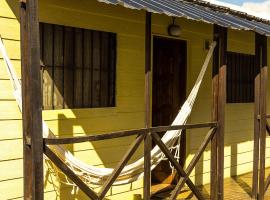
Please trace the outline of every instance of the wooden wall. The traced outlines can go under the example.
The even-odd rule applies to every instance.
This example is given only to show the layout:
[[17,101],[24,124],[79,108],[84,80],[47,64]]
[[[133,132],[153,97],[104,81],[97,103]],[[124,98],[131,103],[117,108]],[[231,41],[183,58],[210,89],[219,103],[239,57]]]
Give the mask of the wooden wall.
[[[49,111],[44,111],[43,116],[49,126],[56,135],[65,136],[72,136],[102,133],[117,130],[140,128],[144,126],[144,12],[131,10],[98,3],[94,0],[81,0],[80,4],[73,0],[40,0],[40,18],[41,22],[53,23],[103,31],[117,32],[117,64],[116,87],[116,107],[110,108],[81,109]],[[0,199],[22,199],[23,193],[21,115],[12,94],[12,89],[6,73],[3,67],[3,60],[0,59],[0,179],[0,192]],[[246,172],[252,171],[253,104],[231,104],[226,106],[225,168],[225,177]],[[204,47],[205,40],[212,41],[212,25],[180,19],[175,22],[180,24],[183,30],[180,39],[187,40],[188,48],[188,72],[187,91],[191,89],[207,53]],[[124,153],[131,141],[131,137],[107,142],[100,142],[71,145],[67,147],[79,158],[90,164],[98,166],[114,167]],[[9,55],[20,76],[20,44],[19,37],[18,4],[12,0],[0,0],[0,33],[4,39]],[[189,122],[202,122],[210,120],[211,98],[211,70],[208,70],[207,74]],[[254,54],[254,34],[249,32],[229,31],[228,38],[228,47],[230,51],[234,51]],[[77,195],[72,195],[72,188],[59,183],[53,178],[55,187],[51,184],[52,180],[45,171],[45,195],[46,199],[55,199],[58,195],[59,199],[84,199],[81,192]],[[132,199],[132,194],[142,193],[142,180],[130,185],[113,187],[109,192],[109,199]],[[210,151],[206,151],[201,161],[193,173],[193,179],[199,184],[209,182]],[[167,36],[167,26],[172,22],[172,18],[162,15],[153,15],[153,34]],[[207,130],[188,132],[188,161],[190,160]],[[140,156],[142,152],[141,148],[133,159]]]
[[[0,199],[7,199],[11,198],[22,197],[22,185],[23,181],[22,176],[23,171],[22,170],[22,130],[21,115],[12,93],[12,88],[5,70],[2,56],[0,56],[0,111],[0,128],[1,132],[0,137],[0,170],[1,168],[0,177]],[[13,64],[15,66],[18,73],[20,76],[20,60],[19,23],[15,15],[6,2],[1,0],[0,3],[0,34],[4,39],[4,43],[7,48]]]

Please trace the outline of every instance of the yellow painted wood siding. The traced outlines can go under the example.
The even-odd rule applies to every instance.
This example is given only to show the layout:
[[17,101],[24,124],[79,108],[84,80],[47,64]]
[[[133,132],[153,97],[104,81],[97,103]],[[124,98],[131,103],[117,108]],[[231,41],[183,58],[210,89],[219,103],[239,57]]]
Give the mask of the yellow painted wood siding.
[[[102,133],[119,130],[139,128],[144,127],[144,12],[131,10],[99,3],[94,0],[83,0],[79,2],[72,0],[40,0],[40,21],[45,22],[117,33],[117,63],[116,96],[116,107],[111,108],[82,109],[50,111],[43,112],[43,116],[54,133],[61,136],[71,136]],[[23,197],[22,140],[21,115],[12,94],[12,89],[3,66],[3,60],[0,59],[0,191],[0,199],[17,199]],[[225,177],[252,171],[253,129],[253,104],[226,104],[225,168]],[[205,40],[212,41],[212,25],[177,18],[176,22],[182,26],[182,33],[180,39],[187,40],[188,47],[187,90],[191,89],[206,55],[207,51],[203,50]],[[132,138],[123,138],[110,141],[69,145],[68,148],[79,158],[90,164],[102,167],[114,167],[130,144]],[[20,44],[19,37],[18,4],[10,0],[0,0],[0,33],[4,39],[6,47],[18,74],[20,75]],[[203,84],[190,119],[191,123],[210,121],[211,105],[211,70],[209,70]],[[254,54],[254,34],[249,32],[235,31],[229,30],[228,50],[233,51]],[[85,199],[81,191],[76,195],[72,195],[73,188],[59,184],[53,177],[54,188],[51,178],[46,176],[46,184],[45,195],[46,199],[55,199],[58,195],[59,199]],[[132,199],[132,194],[142,193],[142,180],[129,185],[113,187],[108,194],[108,199]],[[209,183],[210,153],[207,149],[192,175],[197,184]],[[188,163],[194,154],[207,130],[188,131]],[[153,34],[167,36],[167,26],[172,22],[171,18],[164,15],[153,15]],[[134,160],[142,154],[142,147],[133,158]]]

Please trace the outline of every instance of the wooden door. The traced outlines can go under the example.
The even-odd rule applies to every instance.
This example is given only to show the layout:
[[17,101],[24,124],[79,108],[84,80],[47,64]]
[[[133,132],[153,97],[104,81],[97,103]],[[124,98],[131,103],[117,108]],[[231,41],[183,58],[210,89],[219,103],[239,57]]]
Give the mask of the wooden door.
[[[186,54],[187,48],[186,41],[171,39],[164,38],[160,37],[154,37],[153,42],[153,84],[152,107],[152,125],[155,126],[169,125],[172,123],[185,99],[186,91]],[[153,183],[171,183],[173,178],[171,175],[171,171],[169,165],[169,163],[164,161],[154,170],[152,175],[153,179]]]

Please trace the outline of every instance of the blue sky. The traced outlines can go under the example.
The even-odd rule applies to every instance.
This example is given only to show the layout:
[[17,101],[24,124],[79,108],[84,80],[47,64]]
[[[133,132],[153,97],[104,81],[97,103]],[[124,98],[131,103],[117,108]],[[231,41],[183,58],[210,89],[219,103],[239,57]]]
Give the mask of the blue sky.
[[266,0],[221,0],[221,1],[235,4],[240,5],[242,5],[242,3],[247,2],[262,2]]

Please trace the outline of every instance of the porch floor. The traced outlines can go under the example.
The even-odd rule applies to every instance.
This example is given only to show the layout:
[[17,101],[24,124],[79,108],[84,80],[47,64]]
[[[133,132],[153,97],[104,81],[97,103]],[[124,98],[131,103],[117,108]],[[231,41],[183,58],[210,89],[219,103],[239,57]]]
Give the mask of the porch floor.
[[[224,179],[224,199],[227,200],[238,200],[253,199],[251,198],[252,186],[252,173],[247,174],[229,178]],[[197,199],[188,188],[184,188],[181,193],[178,197],[177,199],[180,200],[190,199],[194,200]],[[199,187],[199,189],[207,200],[210,199],[210,185],[208,184],[203,186]],[[151,199],[154,200],[158,200],[165,199],[169,196],[170,192],[165,192],[157,194]],[[265,200],[270,200],[270,188],[269,188],[265,196]],[[270,173],[270,169],[269,167],[266,171],[266,177]]]

